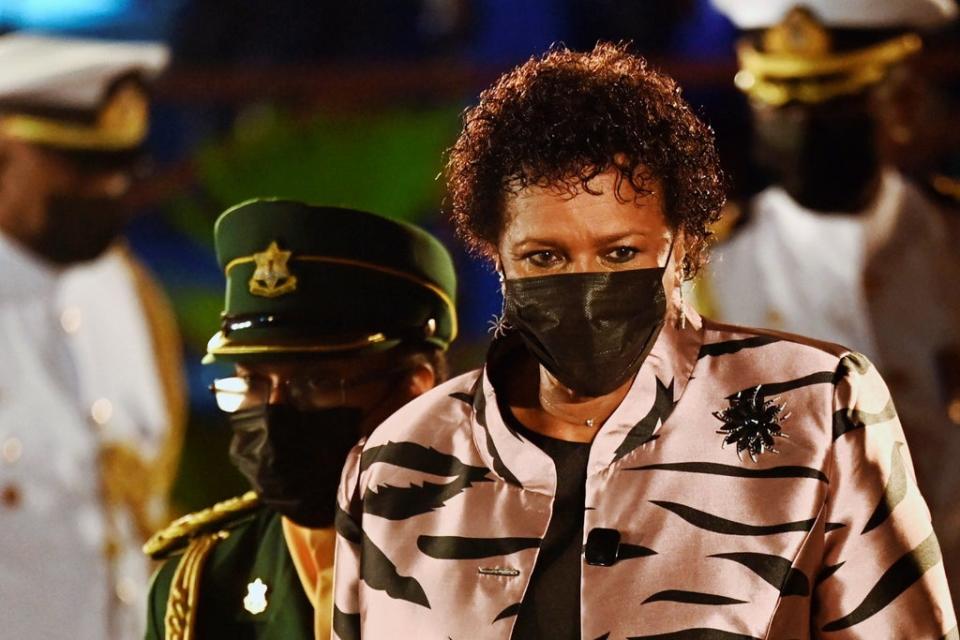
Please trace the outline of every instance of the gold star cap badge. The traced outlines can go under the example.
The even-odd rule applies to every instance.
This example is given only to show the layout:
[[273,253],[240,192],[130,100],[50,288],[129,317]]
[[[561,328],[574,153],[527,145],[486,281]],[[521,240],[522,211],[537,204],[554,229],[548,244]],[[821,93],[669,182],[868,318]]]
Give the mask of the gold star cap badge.
[[265,251],[253,254],[255,265],[255,270],[249,282],[249,289],[251,294],[263,297],[272,298],[281,296],[295,291],[297,287],[297,278],[289,271],[288,263],[293,252],[281,250],[274,240]]
[[266,610],[267,606],[266,594],[268,587],[259,577],[247,585],[247,593],[243,600],[244,609],[252,614],[256,615],[261,613]]

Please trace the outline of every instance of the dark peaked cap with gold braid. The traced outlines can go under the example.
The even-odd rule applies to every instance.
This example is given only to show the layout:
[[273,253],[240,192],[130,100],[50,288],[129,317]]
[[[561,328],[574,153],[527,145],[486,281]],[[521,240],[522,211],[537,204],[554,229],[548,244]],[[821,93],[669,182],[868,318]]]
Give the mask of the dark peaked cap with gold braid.
[[332,354],[364,349],[386,349],[405,342],[426,342],[445,349],[457,334],[455,302],[456,278],[451,256],[437,239],[418,227],[362,211],[275,199],[258,199],[242,203],[225,211],[215,223],[214,234],[218,260],[226,275],[226,296],[220,331],[209,340],[206,362],[217,360],[245,360],[307,354]]

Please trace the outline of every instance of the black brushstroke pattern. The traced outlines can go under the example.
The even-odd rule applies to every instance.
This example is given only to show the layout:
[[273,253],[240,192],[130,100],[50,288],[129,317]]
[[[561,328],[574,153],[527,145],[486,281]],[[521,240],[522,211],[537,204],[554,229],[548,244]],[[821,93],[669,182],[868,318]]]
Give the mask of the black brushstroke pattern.
[[779,591],[782,596],[807,596],[810,592],[810,585],[807,576],[801,571],[793,567],[790,560],[774,555],[749,552],[735,552],[710,555],[709,557],[731,560],[743,565]]
[[336,506],[334,524],[336,532],[345,539],[354,544],[361,544],[362,540],[362,533],[359,526],[349,514],[338,505]]
[[780,341],[780,338],[769,336],[755,336],[749,338],[712,343],[703,345],[698,354],[698,359],[710,356],[717,356],[733,354],[744,349],[756,348]]
[[641,603],[644,604],[655,602],[673,602],[693,604],[714,605],[720,606],[721,605],[744,604],[746,601],[713,594],[698,592],[679,590],[665,590],[652,595]]
[[651,502],[676,514],[691,524],[702,529],[728,535],[755,536],[761,536],[800,531],[810,531],[815,521],[814,519],[771,525],[755,525],[737,522],[707,513],[685,505],[666,501],[655,501]]
[[622,560],[646,557],[657,555],[657,552],[644,546],[626,543],[622,543],[618,546],[618,550],[617,554],[618,560]]
[[695,628],[662,634],[639,636],[631,636],[626,640],[762,640],[759,638],[722,630],[710,628]]
[[333,619],[332,624],[333,630],[341,640],[361,640],[360,617],[360,613],[348,614],[341,611],[338,607],[334,606]]
[[607,632],[597,638],[594,640],[608,640],[609,636],[610,636],[610,632]]
[[891,473],[882,496],[873,513],[861,533],[865,534],[879,526],[888,519],[893,510],[900,504],[905,497],[908,486],[907,472],[905,463],[900,449],[906,445],[900,442],[895,442],[891,456]]
[[400,520],[442,508],[447,501],[477,483],[491,481],[487,467],[467,465],[454,456],[412,442],[390,443],[367,449],[361,458],[361,470],[376,462],[393,464],[400,467],[443,477],[454,477],[453,481],[446,483],[424,482],[422,486],[399,487],[386,485],[366,489],[363,498],[363,512],[394,520]]
[[478,382],[473,401],[475,414],[477,421],[485,431],[487,451],[493,462],[494,471],[507,482],[516,486],[522,487],[522,485],[516,477],[504,463],[496,447],[487,423],[485,411],[486,411],[486,401],[482,386],[483,385]]
[[880,412],[874,413],[867,412],[857,409],[843,409],[835,412],[833,418],[833,439],[835,440],[848,433],[869,426],[886,422],[895,419],[897,415],[892,399],[888,399],[886,406]]
[[844,561],[836,564],[827,566],[822,569],[815,578],[815,582],[817,585],[830,578],[846,563]]
[[473,395],[469,393],[465,392],[454,392],[449,394],[448,393],[448,397],[459,400],[473,407]]
[[474,538],[455,536],[438,536],[420,535],[417,540],[417,546],[422,553],[436,559],[451,559],[456,560],[485,558],[508,555],[523,550],[539,547],[541,540],[537,538],[506,537],[502,538]]
[[365,471],[375,463],[384,463],[433,475],[448,477],[459,475],[468,469],[479,470],[485,467],[472,467],[459,460],[456,456],[412,442],[389,442],[382,445],[371,447],[362,453],[360,463],[360,472]]
[[853,371],[861,375],[865,374],[872,368],[872,364],[864,355],[857,353],[851,353],[841,359],[838,365],[835,375],[834,384],[837,384],[845,378]]
[[656,378],[656,393],[653,405],[646,415],[635,425],[630,430],[615,452],[614,461],[618,460],[652,439],[653,433],[657,425],[665,423],[675,406],[674,397],[674,380],[668,385],[664,385],[660,380]]
[[493,621],[494,623],[499,621],[505,619],[516,616],[520,610],[521,603],[518,602],[510,605],[503,610],[497,615]]
[[[834,371],[820,371],[797,379],[776,383],[772,383],[760,384],[757,392],[759,396],[768,397],[774,396],[803,387],[826,383],[832,383],[834,378]],[[752,394],[757,387],[753,386],[739,391],[729,395],[726,399],[731,400],[735,398],[738,393],[743,395]]]
[[847,526],[845,523],[839,523],[827,522],[825,525],[825,533],[830,533],[830,532],[844,528]]
[[931,533],[921,544],[901,557],[884,573],[865,598],[850,614],[824,625],[823,631],[836,631],[851,627],[869,618],[883,609],[922,577],[927,571],[941,561],[941,555],[935,534]]
[[627,471],[661,470],[708,474],[724,476],[751,478],[809,478],[829,483],[827,476],[822,472],[816,469],[800,466],[781,466],[762,469],[756,469],[710,462],[682,462],[680,463],[665,463],[626,468]]
[[396,567],[390,559],[364,534],[362,543],[361,564],[361,579],[372,589],[384,591],[392,598],[407,601],[430,609],[430,605],[423,588],[415,578],[400,575]]

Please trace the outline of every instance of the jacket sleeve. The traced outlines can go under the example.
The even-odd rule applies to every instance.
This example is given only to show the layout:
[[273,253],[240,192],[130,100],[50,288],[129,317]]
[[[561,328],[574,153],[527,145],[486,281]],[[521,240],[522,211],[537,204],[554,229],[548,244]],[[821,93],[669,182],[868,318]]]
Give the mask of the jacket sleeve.
[[873,365],[860,354],[844,356],[837,370],[833,418],[832,468],[825,511],[826,528],[822,566],[815,589],[813,637],[829,640],[899,637],[920,640],[956,637],[956,622],[937,541],[926,504],[917,487],[909,449],[887,387]]
[[361,525],[362,505],[359,485],[361,455],[363,443],[361,442],[351,451],[344,468],[338,492],[338,502],[335,520],[336,537],[334,563],[333,640],[357,640],[361,638],[360,623],[361,619],[359,601],[362,530]]

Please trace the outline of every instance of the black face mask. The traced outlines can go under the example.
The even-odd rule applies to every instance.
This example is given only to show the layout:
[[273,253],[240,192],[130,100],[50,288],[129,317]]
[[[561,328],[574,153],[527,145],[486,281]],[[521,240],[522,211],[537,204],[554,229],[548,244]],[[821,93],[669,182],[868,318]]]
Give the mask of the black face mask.
[[333,523],[336,503],[336,493],[342,468],[349,452],[361,437],[362,409],[354,407],[338,407],[329,409],[305,411],[284,405],[267,405],[228,415],[234,434],[230,446],[230,458],[250,483],[264,504],[302,526],[313,528],[327,527]]
[[867,206],[875,193],[879,172],[879,163],[873,122],[866,110],[846,103],[834,102],[813,109],[794,105],[760,113],[756,119],[756,139],[755,156],[760,165],[771,171],[774,178],[798,204],[813,211],[830,212],[856,212]]
[[519,332],[528,348],[545,368],[561,383],[581,395],[595,397],[614,391],[636,374],[658,335],[666,314],[666,298],[663,285],[664,267],[615,272],[564,274],[505,280],[504,319]]
[[101,255],[120,234],[130,218],[127,209],[120,200],[113,198],[84,198],[53,196],[47,202],[47,218],[44,233],[31,244],[33,250],[56,264],[65,265],[92,260]]

